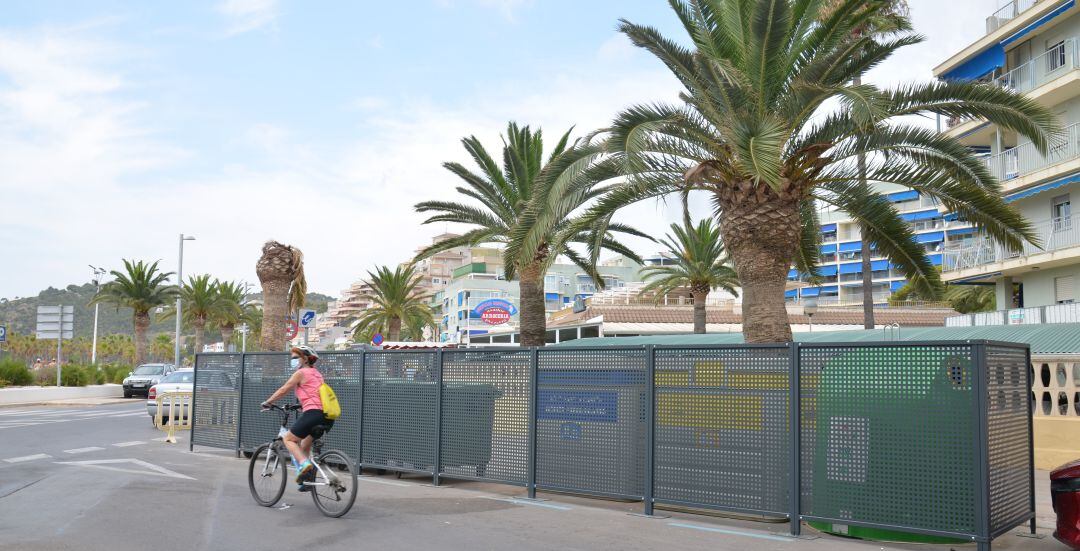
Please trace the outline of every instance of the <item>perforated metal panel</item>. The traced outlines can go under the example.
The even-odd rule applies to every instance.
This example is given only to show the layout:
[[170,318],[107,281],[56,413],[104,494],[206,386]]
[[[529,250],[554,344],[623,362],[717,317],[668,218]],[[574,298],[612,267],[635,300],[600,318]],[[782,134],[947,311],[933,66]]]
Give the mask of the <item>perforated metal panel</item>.
[[443,354],[442,448],[441,457],[443,474],[454,477],[479,478],[524,486],[528,479],[528,438],[531,365],[531,351],[448,351]]
[[1030,452],[1030,433],[1028,401],[1029,388],[1027,378],[1029,368],[1026,349],[999,345],[986,345],[986,364],[988,399],[988,463],[991,531],[996,534],[1011,529],[1035,513],[1031,509],[1031,478],[1033,474]]
[[375,351],[366,353],[364,369],[362,452],[364,465],[399,470],[432,473],[435,461],[437,364],[435,352]]
[[538,358],[536,476],[538,487],[633,498],[643,498],[643,475],[646,462],[646,358],[644,349],[553,349],[540,349]]
[[731,510],[783,514],[789,510],[790,453],[789,412],[790,384],[790,349],[786,347],[742,347],[703,349],[655,349],[655,422],[654,497],[657,502],[668,502]]
[[237,441],[237,428],[240,400],[240,387],[242,364],[241,354],[200,354],[196,356],[194,388],[195,392],[194,417],[192,438],[195,445],[229,449],[235,449]]
[[320,358],[316,364],[326,383],[333,389],[341,408],[341,414],[323,438],[325,449],[337,449],[346,453],[355,461],[359,461],[360,426],[361,418],[361,399],[360,395],[363,372],[362,358],[360,354],[345,352],[328,352],[319,352]]
[[[260,404],[272,395],[292,374],[288,353],[260,353],[245,355],[242,404],[241,440],[241,448],[246,451],[250,451],[262,444],[275,438],[281,425],[280,412],[260,412]],[[294,396],[285,396],[278,404],[295,404],[296,400]]]
[[978,418],[974,409],[972,380],[973,354],[971,345],[860,346],[803,345],[800,354],[803,432],[802,474],[804,482],[802,514],[814,517],[872,523],[918,529],[967,534],[976,531],[977,437]]

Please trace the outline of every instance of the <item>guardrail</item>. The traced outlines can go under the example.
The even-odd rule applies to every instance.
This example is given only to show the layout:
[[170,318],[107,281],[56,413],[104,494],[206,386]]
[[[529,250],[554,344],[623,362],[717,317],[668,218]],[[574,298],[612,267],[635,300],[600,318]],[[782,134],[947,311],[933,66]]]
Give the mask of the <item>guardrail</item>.
[[1076,123],[1065,128],[1060,135],[1051,138],[1051,144],[1046,154],[1039,153],[1031,142],[1026,142],[997,154],[985,158],[985,163],[992,175],[1000,181],[1006,181],[1022,177],[1054,165],[1080,157],[1080,123]]
[[175,430],[191,430],[194,418],[193,411],[193,392],[187,391],[172,391],[158,394],[156,398],[156,414],[153,419],[155,427],[167,432],[165,441],[169,443],[176,443]]
[[1070,323],[1080,323],[1080,303],[1069,303],[1036,307],[1018,308],[953,316],[945,319],[945,327],[1020,325]]
[[986,18],[986,34],[992,33],[1017,17],[1018,15],[1036,5],[1041,0],[1010,0],[1003,6]]
[[1052,47],[1038,56],[995,79],[995,83],[1004,88],[1021,93],[1030,91],[1060,76],[1065,72],[1076,68],[1078,64],[1077,39],[1070,38]]
[[963,270],[1053,251],[1080,246],[1080,223],[1073,223],[1070,216],[1042,221],[1033,225],[1036,236],[1043,242],[1041,247],[1026,242],[1020,252],[1012,251],[997,243],[982,237],[974,238],[972,242],[958,249],[946,249],[943,253],[942,271],[946,272]]

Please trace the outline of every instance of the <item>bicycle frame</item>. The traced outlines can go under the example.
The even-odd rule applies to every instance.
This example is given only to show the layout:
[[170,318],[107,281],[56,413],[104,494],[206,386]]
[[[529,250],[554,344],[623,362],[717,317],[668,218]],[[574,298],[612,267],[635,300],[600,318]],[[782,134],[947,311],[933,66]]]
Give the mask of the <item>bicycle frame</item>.
[[[288,432],[288,423],[291,411],[296,410],[277,406],[271,406],[271,410],[276,409],[282,412],[282,422],[277,435],[269,449],[274,454],[268,453],[260,475],[264,477],[269,476],[278,468],[280,457],[285,454],[291,455],[286,448],[283,455],[283,438]],[[311,457],[308,458],[317,471],[327,482],[304,482],[304,486],[329,486],[339,482],[337,476],[324,470],[317,458],[321,451],[322,446],[321,437],[313,441]]]

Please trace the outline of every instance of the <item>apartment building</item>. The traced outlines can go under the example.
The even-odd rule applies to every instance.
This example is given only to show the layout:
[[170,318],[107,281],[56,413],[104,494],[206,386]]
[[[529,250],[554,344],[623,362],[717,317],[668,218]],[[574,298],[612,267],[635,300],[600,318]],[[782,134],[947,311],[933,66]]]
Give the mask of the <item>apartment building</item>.
[[[948,120],[944,132],[979,152],[985,152],[986,165],[1002,183],[1006,200],[1016,207],[1033,224],[1041,246],[1027,245],[1022,252],[1008,251],[975,232],[944,250],[943,277],[948,282],[996,286],[997,306],[1004,310],[1015,308],[1038,312],[1075,301],[1075,282],[1080,275],[1080,228],[1071,220],[1071,196],[1080,190],[1080,8],[1074,0],[1013,0],[987,16],[984,35],[934,68],[934,75],[943,80],[978,80],[1023,93],[1056,113],[1066,131],[1042,154],[1028,140],[982,120]],[[1033,315],[1014,317],[1010,323],[1031,322]],[[987,316],[987,320],[1009,320],[1008,315]]]

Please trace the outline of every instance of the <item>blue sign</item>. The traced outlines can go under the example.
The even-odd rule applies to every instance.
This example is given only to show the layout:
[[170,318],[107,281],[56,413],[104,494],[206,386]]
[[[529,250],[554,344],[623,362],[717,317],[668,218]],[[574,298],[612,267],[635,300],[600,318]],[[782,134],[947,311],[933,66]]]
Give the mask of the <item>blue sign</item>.
[[384,336],[380,333],[376,333],[372,338],[372,343],[377,346],[381,345],[384,341]]
[[559,438],[566,440],[579,440],[582,432],[581,424],[574,422],[565,422],[559,426]]
[[517,308],[509,301],[502,299],[490,299],[482,301],[472,310],[477,316],[481,316],[485,310],[493,308],[499,308],[507,311],[512,316],[517,314]]
[[617,393],[613,391],[603,391],[599,392],[560,390],[539,390],[538,395],[538,418],[544,420],[552,420],[582,422],[617,422]]
[[6,326],[0,325],[0,343],[5,342],[6,342]]
[[309,310],[301,310],[300,315],[299,326],[305,328],[312,326],[314,323],[316,315],[316,311],[308,309]]

